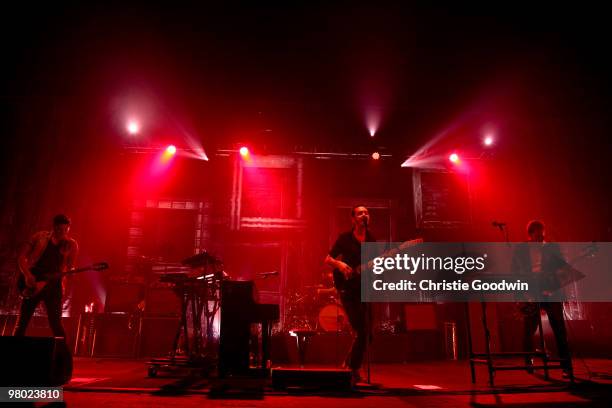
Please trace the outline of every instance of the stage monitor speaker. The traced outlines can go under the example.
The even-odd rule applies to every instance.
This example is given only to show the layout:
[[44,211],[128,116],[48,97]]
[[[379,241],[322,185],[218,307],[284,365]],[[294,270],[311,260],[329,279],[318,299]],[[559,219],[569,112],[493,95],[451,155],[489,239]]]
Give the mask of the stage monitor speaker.
[[0,368],[0,386],[59,386],[68,383],[72,376],[73,363],[71,354],[63,338],[45,337],[24,337],[2,336],[0,340],[0,360],[3,364]]

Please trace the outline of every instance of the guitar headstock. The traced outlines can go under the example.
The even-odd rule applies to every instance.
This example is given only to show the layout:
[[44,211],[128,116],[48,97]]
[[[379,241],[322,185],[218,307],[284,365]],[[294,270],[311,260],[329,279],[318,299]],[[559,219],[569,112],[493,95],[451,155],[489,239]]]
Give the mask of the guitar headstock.
[[424,242],[423,238],[414,238],[416,239],[409,240],[402,243],[399,247],[400,251],[401,250],[420,244]]

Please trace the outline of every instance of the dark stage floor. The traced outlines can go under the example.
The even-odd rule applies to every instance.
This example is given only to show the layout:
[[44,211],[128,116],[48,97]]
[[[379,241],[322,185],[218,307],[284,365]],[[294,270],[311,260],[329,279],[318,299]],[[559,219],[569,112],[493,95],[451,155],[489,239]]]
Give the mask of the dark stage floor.
[[571,385],[560,377],[560,372],[551,372],[551,380],[546,382],[540,374],[530,375],[521,371],[500,372],[496,376],[496,388],[487,386],[487,376],[484,367],[477,368],[477,384],[471,385],[468,362],[463,361],[455,362],[441,361],[398,364],[378,364],[372,366],[372,387],[360,387],[352,392],[311,391],[307,392],[274,390],[264,383],[255,380],[226,382],[224,392],[215,392],[219,387],[219,382],[196,377],[190,378],[179,373],[172,377],[147,378],[145,360],[86,359],[77,358],[72,382],[65,387],[65,401],[68,406],[106,406],[115,408],[126,407],[134,408],[141,407],[229,406],[246,407],[273,406],[283,407],[356,406],[402,407],[481,406],[548,407],[583,406],[609,406],[612,401],[612,360],[591,359],[575,361],[576,383]]

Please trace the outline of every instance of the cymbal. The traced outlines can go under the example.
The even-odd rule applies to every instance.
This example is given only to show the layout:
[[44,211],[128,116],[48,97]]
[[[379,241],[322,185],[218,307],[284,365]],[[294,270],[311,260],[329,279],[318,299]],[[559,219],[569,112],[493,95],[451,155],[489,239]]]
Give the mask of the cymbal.
[[184,265],[188,265],[192,267],[204,266],[209,264],[213,264],[218,262],[218,258],[209,254],[208,252],[204,251],[200,253],[189,257],[182,260],[181,263]]

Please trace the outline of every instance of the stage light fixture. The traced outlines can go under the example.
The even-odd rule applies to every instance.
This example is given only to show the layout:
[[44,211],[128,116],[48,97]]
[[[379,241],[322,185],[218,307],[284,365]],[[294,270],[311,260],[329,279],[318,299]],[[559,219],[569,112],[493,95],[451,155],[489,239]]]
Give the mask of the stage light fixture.
[[450,161],[455,164],[458,164],[460,160],[460,158],[458,154],[457,153],[453,153],[449,155],[449,161]]
[[378,152],[373,152],[371,156],[373,160],[379,160],[380,158],[380,153]]
[[240,155],[243,157],[247,157],[249,154],[249,150],[246,146],[242,146],[239,150]]
[[488,147],[493,145],[494,141],[494,140],[493,136],[489,135],[487,135],[483,140],[483,144]]
[[165,150],[168,155],[173,155],[175,154],[177,150],[175,146],[176,145],[171,145],[167,146],[166,150]]
[[127,132],[131,135],[135,135],[139,133],[140,129],[140,124],[136,121],[132,120],[127,123],[126,128]]

